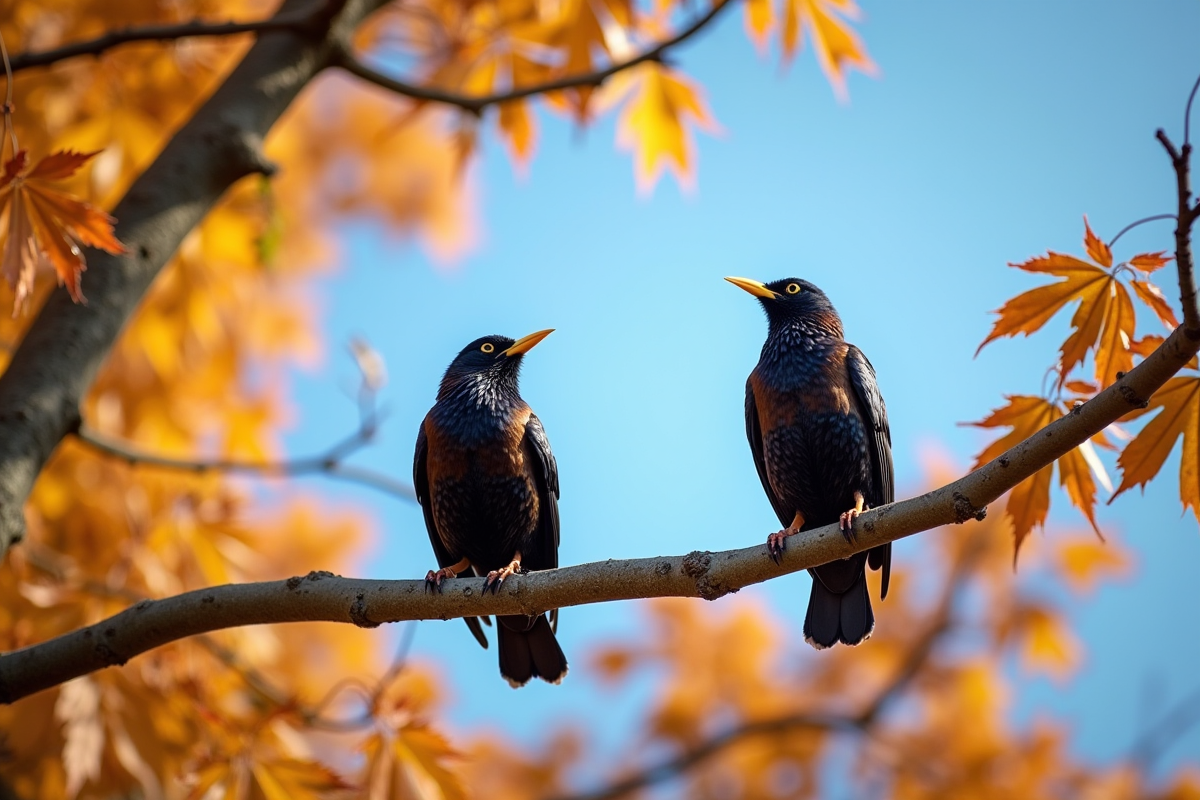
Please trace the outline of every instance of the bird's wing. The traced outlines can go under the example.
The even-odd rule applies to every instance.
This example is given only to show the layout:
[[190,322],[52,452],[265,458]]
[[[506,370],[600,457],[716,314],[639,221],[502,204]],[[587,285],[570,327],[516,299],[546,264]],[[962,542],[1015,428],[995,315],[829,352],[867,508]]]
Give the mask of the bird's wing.
[[[560,533],[558,502],[560,491],[557,465],[547,437],[538,417],[531,413],[525,429],[524,443],[529,462],[532,467],[539,496],[540,517],[536,534],[536,552],[524,554],[527,560],[537,565],[540,569],[557,568]],[[551,626],[557,632],[557,609],[550,611]]]
[[[869,500],[872,507],[894,502],[894,476],[889,423],[884,402],[879,389],[875,372],[867,357],[855,345],[848,345],[846,363],[850,382],[854,390],[860,415],[867,426],[875,487]],[[872,569],[883,569],[881,597],[886,596],[890,575],[891,543],[871,549],[869,553],[869,563]]]
[[[428,444],[424,421],[422,421],[418,434],[414,456],[413,483],[417,499],[422,508],[426,528],[439,567],[453,566],[458,561],[448,552],[437,530],[433,514],[427,470]],[[464,620],[476,639],[486,649],[488,644],[480,623],[480,618],[465,617]],[[490,618],[482,617],[484,623],[490,625]]]
[[764,446],[756,400],[753,388],[752,381],[748,379],[746,385],[745,415],[746,433],[756,469],[765,492],[782,525],[786,527],[793,521],[795,512],[782,507],[782,503],[773,490],[767,475],[764,452]]
[[531,413],[526,426],[524,439],[527,453],[531,456],[530,460],[539,494],[539,503],[541,510],[537,535],[537,545],[549,567],[540,568],[556,568],[558,564],[557,554],[560,530],[558,504],[560,493],[557,465],[547,437],[538,417]]

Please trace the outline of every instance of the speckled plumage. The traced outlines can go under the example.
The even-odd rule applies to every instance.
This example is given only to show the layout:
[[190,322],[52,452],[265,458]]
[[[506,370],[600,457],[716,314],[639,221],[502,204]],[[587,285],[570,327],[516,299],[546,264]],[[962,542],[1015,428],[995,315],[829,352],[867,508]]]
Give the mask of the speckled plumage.
[[[760,479],[782,525],[789,527],[798,513],[804,518],[803,530],[837,522],[842,514],[856,505],[855,491],[861,493],[869,508],[894,500],[890,438],[886,414],[871,365],[857,348],[843,340],[842,322],[825,294],[808,282],[791,277],[756,289],[770,321],[768,336],[746,386],[746,417],[747,435]],[[838,642],[857,644],[869,636],[875,624],[865,583],[865,564],[884,569],[882,595],[886,595],[890,569],[890,544],[809,571],[815,579],[804,626],[805,638],[820,649]]]
[[[556,568],[559,534],[557,466],[540,422],[519,394],[517,378],[522,355],[504,355],[515,340],[492,335],[471,343],[460,353],[443,377],[436,402],[421,424],[414,459],[414,484],[439,566],[445,570],[466,560],[476,576],[505,568],[518,555],[523,571]],[[501,673],[512,685],[521,685],[536,676],[557,683],[567,672],[566,660],[555,639],[552,625],[545,615],[498,617]],[[465,620],[483,647],[488,643],[477,618]]]

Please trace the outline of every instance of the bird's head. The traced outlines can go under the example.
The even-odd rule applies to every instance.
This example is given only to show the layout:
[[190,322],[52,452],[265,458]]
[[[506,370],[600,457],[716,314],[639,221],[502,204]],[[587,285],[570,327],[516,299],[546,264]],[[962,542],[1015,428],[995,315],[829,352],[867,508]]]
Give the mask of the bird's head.
[[785,278],[766,284],[752,279],[737,277],[726,277],[727,281],[757,297],[765,310],[772,328],[792,322],[800,322],[837,336],[842,337],[842,322],[828,296],[813,284],[800,278]]
[[554,329],[545,329],[517,339],[495,335],[482,337],[472,342],[462,349],[447,369],[441,383],[439,399],[465,384],[516,389],[519,370],[523,355],[551,333]]

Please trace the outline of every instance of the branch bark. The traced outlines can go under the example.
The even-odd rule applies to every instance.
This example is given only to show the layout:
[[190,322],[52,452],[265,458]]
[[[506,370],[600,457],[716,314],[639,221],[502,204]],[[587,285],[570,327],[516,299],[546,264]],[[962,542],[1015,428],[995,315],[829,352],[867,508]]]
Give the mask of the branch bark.
[[471,96],[413,84],[388,76],[366,65],[353,53],[348,44],[338,55],[338,65],[358,78],[392,92],[420,101],[452,105],[477,115],[490,106],[549,92],[588,86],[597,87],[613,75],[648,61],[660,61],[668,50],[692,37],[706,27],[727,7],[734,5],[737,0],[717,0],[711,8],[674,36],[629,59],[613,63],[609,67],[588,73],[566,76],[542,83],[481,96]]
[[[86,287],[89,303],[77,306],[61,288],[54,292],[39,313],[0,380],[0,555],[24,534],[24,504],[41,469],[64,436],[80,426],[79,405],[117,336],[152,282],[190,230],[195,227],[229,187],[247,174],[272,171],[260,150],[263,138],[296,96],[331,60],[337,42],[343,39],[384,0],[330,0],[304,30],[292,29],[265,31],[225,81],[175,136],[114,209],[117,235],[129,250],[119,257],[92,249]],[[287,0],[273,19],[292,19],[312,0]]]

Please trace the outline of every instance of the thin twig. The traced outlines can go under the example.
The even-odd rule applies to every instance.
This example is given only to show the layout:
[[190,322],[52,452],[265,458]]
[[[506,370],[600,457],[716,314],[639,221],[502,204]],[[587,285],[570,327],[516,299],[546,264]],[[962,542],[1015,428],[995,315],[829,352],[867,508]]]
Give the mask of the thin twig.
[[981,536],[977,532],[963,549],[950,570],[940,599],[936,605],[930,622],[917,640],[911,647],[891,680],[856,714],[832,714],[808,710],[768,719],[754,720],[715,736],[679,755],[592,792],[564,797],[558,800],[611,800],[658,784],[679,776],[741,741],[754,737],[807,729],[848,732],[869,735],[870,729],[885,708],[904,691],[926,663],[937,641],[950,629],[954,602],[983,549]]
[[1141,772],[1146,773],[1150,771],[1157,760],[1162,756],[1169,746],[1177,741],[1190,728],[1200,722],[1200,687],[1178,701],[1170,711],[1137,737],[1130,749],[1129,760],[1138,767]]
[[377,425],[376,420],[365,421],[358,430],[319,454],[287,461],[265,462],[218,459],[208,460],[177,459],[140,451],[124,443],[102,435],[83,425],[75,434],[79,440],[98,452],[125,461],[129,464],[200,473],[209,472],[237,473],[265,477],[291,477],[310,474],[325,474],[333,478],[366,486],[409,501],[415,501],[415,494],[411,486],[382,474],[342,463],[344,459],[369,444],[375,436]]
[[1194,83],[1188,98],[1185,109],[1184,142],[1185,146],[1190,144],[1190,119],[1193,102],[1200,87],[1200,75]]
[[[3,36],[0,34],[0,56],[2,56],[6,80],[5,102],[3,107],[4,131],[4,137],[11,142],[13,156],[15,160],[19,148],[15,130],[11,120],[14,109],[13,98],[13,76],[14,72]],[[0,141],[0,161],[3,161],[3,143]]]
[[613,75],[648,61],[660,61],[666,51],[685,41],[703,29],[727,7],[734,5],[737,0],[717,0],[709,11],[699,17],[674,36],[629,59],[589,73],[570,75],[541,83],[481,96],[470,96],[426,86],[421,86],[390,77],[366,65],[348,47],[344,47],[337,57],[338,65],[359,78],[395,93],[421,101],[452,105],[477,115],[490,106],[550,92],[589,86],[597,87]]
[[1197,217],[1197,211],[1191,207],[1190,172],[1190,158],[1192,147],[1186,141],[1178,151],[1164,131],[1160,128],[1156,133],[1156,137],[1170,156],[1176,176],[1177,202],[1178,208],[1176,215],[1177,222],[1175,232],[1177,269],[1185,331],[1190,339],[1200,339],[1200,310],[1197,306],[1197,298],[1191,247],[1191,228]]
[[185,38],[207,38],[249,33],[257,33],[302,28],[312,23],[315,14],[324,7],[318,3],[313,9],[300,13],[276,16],[268,19],[245,22],[230,21],[217,23],[196,19],[185,23],[143,26],[108,32],[96,38],[48,50],[17,54],[12,61],[12,72],[53,64],[63,60],[85,55],[97,56],[115,47],[129,43],[153,41],[173,41]]
[[1140,219],[1127,225],[1112,238],[1108,244],[1111,249],[1121,237],[1129,231],[1144,224],[1155,221],[1164,220],[1172,220],[1176,219],[1175,214],[1157,214]]

